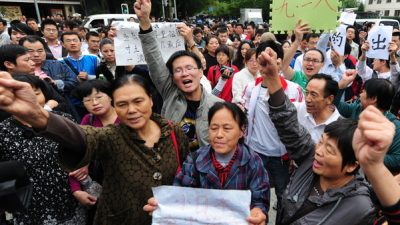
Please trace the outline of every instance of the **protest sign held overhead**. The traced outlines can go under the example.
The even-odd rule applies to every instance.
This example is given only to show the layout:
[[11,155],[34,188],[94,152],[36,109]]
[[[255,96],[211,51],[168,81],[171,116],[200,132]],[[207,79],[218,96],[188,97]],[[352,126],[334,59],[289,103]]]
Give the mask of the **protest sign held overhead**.
[[339,55],[343,56],[344,54],[345,47],[346,41],[346,25],[340,25],[340,26],[336,28],[336,32],[335,33],[331,35],[332,47]]
[[316,30],[331,30],[335,29],[337,25],[339,1],[337,0],[306,0],[308,1],[300,0],[273,0],[271,6],[271,18],[270,23],[272,26],[271,31],[276,32],[292,31],[298,20],[302,20],[310,25],[311,29]]
[[[114,40],[115,47],[116,63],[119,66],[125,65],[129,65],[146,64],[143,53],[141,44],[139,38],[139,24],[135,23],[127,22],[119,22],[114,24],[117,30],[117,35]],[[184,40],[182,36],[181,37],[176,28],[177,23],[153,23],[152,26],[153,29],[156,33],[158,43],[161,50],[164,61],[167,61],[170,56],[176,51],[185,49]]]
[[371,30],[368,33],[368,38],[367,40],[369,44],[369,49],[366,53],[367,58],[374,58],[388,60],[389,56],[388,48],[389,46],[389,42],[391,41],[393,28],[392,26],[373,26]]

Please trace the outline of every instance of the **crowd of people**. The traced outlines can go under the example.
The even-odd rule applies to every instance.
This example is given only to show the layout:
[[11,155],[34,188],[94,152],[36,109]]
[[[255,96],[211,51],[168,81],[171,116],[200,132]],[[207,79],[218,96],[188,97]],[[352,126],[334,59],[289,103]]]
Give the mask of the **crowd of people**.
[[[210,189],[251,190],[250,216],[243,219],[254,225],[267,224],[269,210],[277,210],[276,224],[400,224],[400,162],[400,91],[399,87],[400,31],[394,29],[388,49],[389,59],[367,59],[366,54],[370,47],[366,37],[373,24],[368,23],[363,27],[347,26],[344,55],[331,48],[329,33],[315,34],[306,23],[299,21],[290,34],[273,35],[265,25],[218,22],[212,25],[204,24],[191,25],[179,23],[176,28],[186,42],[185,50],[175,51],[165,63],[152,26],[150,0],[136,0],[134,10],[139,20],[139,34],[146,65],[117,66],[114,44],[117,31],[111,24],[102,32],[88,31],[73,21],[43,20],[39,27],[36,20],[12,21],[8,28],[5,20],[0,20],[0,161],[16,160],[23,163],[33,187],[31,203],[25,210],[5,213],[0,209],[0,224],[151,224],[151,215],[158,204],[151,191],[151,186],[170,185]],[[270,190],[274,186],[278,205],[270,205]]]

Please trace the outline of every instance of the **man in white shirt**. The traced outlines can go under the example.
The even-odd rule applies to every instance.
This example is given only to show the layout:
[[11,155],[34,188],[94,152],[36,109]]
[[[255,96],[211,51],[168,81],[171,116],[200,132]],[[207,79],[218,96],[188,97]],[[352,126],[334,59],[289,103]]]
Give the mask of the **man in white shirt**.
[[306,88],[305,102],[297,103],[295,104],[298,112],[297,114],[299,123],[303,125],[309,132],[314,142],[318,143],[321,136],[324,132],[325,127],[332,122],[336,121],[341,116],[336,108],[333,104],[333,101],[338,91],[338,84],[330,75],[322,74],[316,74],[310,78]]
[[346,29],[346,38],[348,43],[350,44],[351,48],[351,53],[349,53],[357,59],[359,55],[359,46],[358,44],[354,42],[356,32],[356,28],[353,26],[348,26]]

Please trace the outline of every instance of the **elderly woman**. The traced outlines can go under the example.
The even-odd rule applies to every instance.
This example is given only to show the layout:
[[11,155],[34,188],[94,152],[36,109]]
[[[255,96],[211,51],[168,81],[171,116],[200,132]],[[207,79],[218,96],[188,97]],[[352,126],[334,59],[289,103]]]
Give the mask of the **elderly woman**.
[[116,113],[121,121],[121,125],[113,125],[103,128],[96,128],[88,126],[79,126],[68,120],[43,110],[38,104],[31,88],[24,83],[13,80],[9,74],[2,72],[0,76],[0,108],[24,120],[43,135],[52,137],[62,143],[64,148],[60,153],[60,159],[63,165],[70,170],[82,167],[95,158],[102,162],[104,170],[103,191],[99,199],[94,224],[151,224],[151,218],[141,209],[152,195],[151,187],[162,185],[172,184],[178,167],[181,163],[180,159],[185,158],[189,150],[187,139],[178,126],[171,123],[160,116],[152,113],[152,102],[147,82],[137,75],[126,76],[116,81],[113,86],[112,97]]
[[[195,152],[189,155],[184,163],[181,171],[175,178],[174,185],[181,186],[214,189],[243,190],[250,190],[252,194],[250,207],[251,211],[248,220],[251,224],[264,224],[269,208],[269,198],[270,196],[268,175],[263,166],[262,161],[258,154],[250,150],[244,143],[244,133],[247,126],[247,118],[245,114],[236,104],[225,102],[217,102],[210,109],[208,115],[209,128],[208,133],[210,140],[210,145],[202,147]],[[144,206],[145,211],[152,212],[158,207],[155,199],[151,198],[148,205]]]

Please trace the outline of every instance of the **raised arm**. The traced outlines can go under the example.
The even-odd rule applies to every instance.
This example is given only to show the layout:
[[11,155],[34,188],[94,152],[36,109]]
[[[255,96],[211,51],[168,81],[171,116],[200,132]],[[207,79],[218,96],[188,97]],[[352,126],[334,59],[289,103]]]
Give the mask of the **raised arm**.
[[361,45],[361,50],[362,52],[356,67],[357,67],[358,73],[364,82],[367,80],[372,78],[373,70],[369,67],[366,64],[366,53],[369,49],[369,44],[366,40],[362,46]]
[[296,38],[287,52],[285,52],[284,58],[283,60],[281,69],[284,75],[285,79],[290,80],[292,80],[295,72],[290,66],[291,61],[295,54],[303,37],[304,34],[309,32],[310,30],[309,25],[301,22],[303,21],[299,20],[294,30]]
[[357,159],[373,188],[382,206],[387,207],[394,205],[400,201],[400,187],[391,173],[385,166],[383,162],[385,156],[394,137],[395,131],[394,124],[387,119],[378,109],[373,106],[368,106],[361,114],[357,129],[353,138],[353,146]]
[[289,154],[291,159],[295,160],[297,164],[301,164],[305,160],[313,155],[314,151],[314,144],[308,131],[301,125],[299,123],[297,119],[297,112],[295,107],[286,96],[282,88],[276,60],[276,54],[272,49],[268,48],[260,54],[258,58],[260,65],[260,72],[263,77],[268,89],[270,97],[267,103],[270,109],[270,113],[269,115],[277,130],[281,141],[285,146]]
[[168,96],[173,90],[177,90],[177,87],[174,85],[170,76],[170,73],[163,60],[161,51],[157,43],[156,34],[152,29],[151,24],[150,16],[151,8],[151,0],[137,0],[134,5],[134,9],[137,16],[138,16],[140,29],[139,37],[142,45],[143,53],[149,69],[150,78],[151,78],[155,86],[159,92],[164,98]]
[[398,91],[400,86],[399,79],[400,72],[400,68],[397,59],[396,54],[398,46],[393,42],[391,42],[389,46],[390,64],[391,77],[390,78],[391,83],[394,85],[396,91]]

